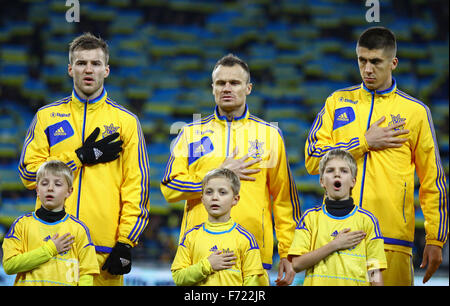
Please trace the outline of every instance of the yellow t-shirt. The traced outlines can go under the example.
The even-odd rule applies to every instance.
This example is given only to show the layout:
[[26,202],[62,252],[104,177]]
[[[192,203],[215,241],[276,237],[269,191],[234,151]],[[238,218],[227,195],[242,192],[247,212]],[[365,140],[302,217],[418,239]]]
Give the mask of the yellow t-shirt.
[[[253,235],[231,219],[225,223],[214,223],[206,222],[196,226],[186,232],[180,243],[171,268],[176,285],[222,286],[240,286],[244,285],[244,280],[253,275],[262,275],[264,271],[262,264],[258,245]],[[237,258],[233,267],[229,269],[218,271],[213,271],[207,259],[211,254],[218,250],[223,250],[223,252],[233,252]]]
[[[14,257],[29,253],[38,249],[41,249],[40,255],[33,258],[29,256],[22,256],[23,261],[19,262],[15,261],[12,270],[18,270],[14,285],[43,285],[47,286],[52,285],[65,285],[74,286],[79,285],[79,280],[81,276],[99,274],[99,269],[94,246],[90,237],[88,228],[80,221],[71,215],[67,213],[64,218],[59,221],[52,223],[45,222],[37,217],[35,213],[29,213],[17,219],[12,225],[3,242],[3,262],[5,267],[8,266],[8,261],[14,261]],[[60,237],[66,233],[70,233],[75,239],[70,250],[64,253],[56,254],[56,250],[54,244],[47,243],[56,232]],[[30,266],[35,266],[35,268],[28,270]],[[42,261],[37,264],[32,261]]]
[[365,286],[370,285],[367,272],[374,269],[384,269],[387,267],[385,255],[383,238],[380,231],[377,219],[368,211],[357,206],[348,214],[342,217],[335,217],[328,213],[325,204],[320,207],[316,207],[306,211],[303,216],[295,231],[293,242],[289,251],[289,255],[302,255],[322,247],[332,241],[337,234],[342,230],[349,227],[351,231],[362,230],[366,233],[366,237],[356,246],[352,248],[334,252],[306,271],[304,285],[316,286],[331,285],[335,286],[340,285]]

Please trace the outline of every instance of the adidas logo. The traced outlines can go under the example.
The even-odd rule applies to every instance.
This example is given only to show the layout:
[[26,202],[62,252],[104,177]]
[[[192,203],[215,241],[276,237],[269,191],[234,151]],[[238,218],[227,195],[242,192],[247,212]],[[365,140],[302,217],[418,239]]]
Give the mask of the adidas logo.
[[337,230],[335,230],[331,235],[332,237],[336,237],[338,234]]
[[347,115],[348,114],[344,112],[343,114],[342,112],[342,114],[338,116],[337,120],[342,121],[349,121],[349,119]]
[[206,151],[203,145],[200,145],[195,151],[194,153],[201,153]]
[[208,251],[214,252],[218,250],[218,249],[216,245],[215,245]]
[[66,134],[63,128],[61,127],[54,132],[54,136],[66,136]]
[[49,235],[42,240],[45,241],[45,242],[51,239],[50,235]]
[[95,158],[97,161],[100,157],[101,156],[103,155],[103,152],[96,148],[93,148],[94,153],[95,157]]

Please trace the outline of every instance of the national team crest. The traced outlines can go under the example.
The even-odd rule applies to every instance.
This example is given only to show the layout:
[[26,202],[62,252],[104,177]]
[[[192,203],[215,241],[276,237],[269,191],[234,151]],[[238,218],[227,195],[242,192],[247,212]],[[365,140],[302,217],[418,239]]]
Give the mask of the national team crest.
[[257,140],[253,141],[249,140],[249,148],[248,152],[250,157],[255,158],[259,158],[264,154],[264,150],[263,148],[264,142],[261,142],[256,139]]
[[119,129],[119,126],[115,127],[112,123],[108,126],[109,125],[104,125],[105,130],[102,134],[102,137],[105,138],[105,137],[114,133]]
[[[388,126],[392,126],[390,125],[398,123],[402,122],[405,122],[406,120],[406,118],[401,118],[400,114],[399,114],[396,116],[391,114],[391,116],[390,114],[392,120],[388,123]],[[404,125],[403,125],[399,127],[394,129],[395,130],[400,130],[404,128]]]

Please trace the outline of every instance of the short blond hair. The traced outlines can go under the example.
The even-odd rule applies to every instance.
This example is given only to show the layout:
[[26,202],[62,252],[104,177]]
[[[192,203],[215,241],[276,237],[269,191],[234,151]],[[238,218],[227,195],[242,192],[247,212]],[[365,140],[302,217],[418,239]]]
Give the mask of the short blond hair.
[[240,180],[238,176],[232,171],[228,169],[224,168],[219,168],[211,171],[207,173],[207,174],[202,181],[202,192],[209,181],[214,178],[224,178],[228,180],[229,181],[234,195],[238,195],[240,191]]
[[42,164],[38,170],[36,176],[36,183],[39,184],[40,180],[47,174],[49,173],[59,177],[63,177],[66,181],[69,188],[71,188],[73,184],[73,173],[71,169],[64,163],[58,160],[51,160]]

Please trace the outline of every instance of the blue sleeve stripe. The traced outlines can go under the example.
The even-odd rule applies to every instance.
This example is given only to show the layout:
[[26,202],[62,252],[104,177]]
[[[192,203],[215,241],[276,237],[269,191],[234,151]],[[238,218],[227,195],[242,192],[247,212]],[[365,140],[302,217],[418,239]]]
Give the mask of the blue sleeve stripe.
[[306,229],[304,221],[305,217],[311,212],[316,211],[316,212],[322,210],[322,208],[321,206],[317,206],[309,209],[304,212],[303,216],[302,216],[297,224],[296,230],[297,229],[302,229],[302,228]]
[[192,187],[200,187],[201,189],[202,185],[202,182],[194,183],[196,182],[183,181],[176,179],[171,180],[174,182],[180,183],[186,185],[192,185]]
[[173,155],[170,155],[169,159],[166,166],[165,171],[163,175],[163,179],[162,179],[161,183],[168,181],[169,181],[170,177],[171,170],[172,166],[172,164],[174,160],[175,159]]
[[325,146],[322,148],[316,148],[314,145],[314,150],[310,155],[310,156],[315,157],[321,157],[325,155],[328,151],[339,148],[342,149],[349,150],[360,145],[359,140],[356,136],[356,138],[352,138],[349,142],[343,142],[337,143],[333,146]]
[[137,222],[127,238],[136,243],[144,230],[148,223],[149,219],[148,200],[149,202],[149,163],[148,156],[146,148],[145,141],[139,121],[136,116],[137,131],[139,140],[138,153],[139,166],[141,174],[141,198],[139,206],[141,213],[137,218]]
[[24,179],[27,180],[31,181],[35,181],[36,177],[36,172],[32,172],[27,170],[24,161],[25,156],[26,152],[28,146],[34,138],[35,129],[37,121],[37,114],[36,114],[31,122],[25,138],[24,144],[22,150],[19,162],[19,168],[18,166],[20,176]]
[[358,212],[368,216],[371,220],[374,226],[374,227],[376,238],[381,238],[384,236],[382,236],[378,221],[378,220],[373,214],[366,210],[361,208],[362,207],[358,207]]
[[16,236],[15,235],[15,227],[19,220],[25,217],[31,217],[32,215],[32,213],[31,212],[21,216],[14,221],[11,225],[9,230],[5,236],[4,238],[6,239],[8,238],[12,238],[16,239],[20,241],[20,239]]
[[209,122],[215,118],[214,114],[212,114],[204,118],[199,121],[195,121],[191,123],[187,124],[187,126],[201,125],[205,124]]
[[422,106],[425,110],[427,115],[428,123],[433,140],[434,144],[434,151],[437,171],[435,184],[438,190],[439,194],[439,215],[440,215],[438,232],[437,236],[437,240],[444,242],[447,238],[448,228],[448,211],[447,192],[445,180],[445,173],[441,162],[440,155],[433,122],[430,110],[424,103],[416,99],[397,89],[396,92],[398,95],[410,101],[417,103]]
[[172,182],[164,182],[163,185],[164,185],[171,189],[183,192],[201,192],[203,188],[199,187],[194,188],[192,187],[187,187],[182,185],[176,184]]
[[92,239],[91,238],[89,229],[83,222],[71,215],[69,215],[69,218],[75,222],[81,225],[85,231],[88,239],[89,244],[85,246],[92,245],[93,245]]
[[310,155],[311,156],[315,150],[315,143],[317,142],[317,138],[316,134],[319,129],[321,128],[322,124],[322,116],[324,115],[325,111],[325,105],[319,112],[314,121],[310,131],[307,139],[309,144],[308,145],[308,151],[307,149],[308,155]]
[[259,247],[256,241],[256,240],[253,235],[242,227],[243,226],[237,225],[236,228],[237,231],[243,235],[249,240],[250,244],[250,249],[248,250],[255,249],[259,249]]
[[149,219],[148,203],[149,193],[149,180],[148,176],[149,170],[149,164],[147,152],[145,142],[140,124],[137,116],[132,113],[123,107],[112,100],[108,98],[105,101],[107,104],[124,112],[131,116],[136,120],[138,137],[139,142],[138,149],[138,160],[141,176],[141,192],[139,205],[140,211],[141,211],[133,228],[127,238],[136,243],[144,230],[148,223]]
[[204,223],[197,225],[190,229],[191,230],[186,231],[180,243],[181,246],[186,247],[186,245],[184,243],[186,239],[188,234],[193,231],[202,228],[203,224]]

